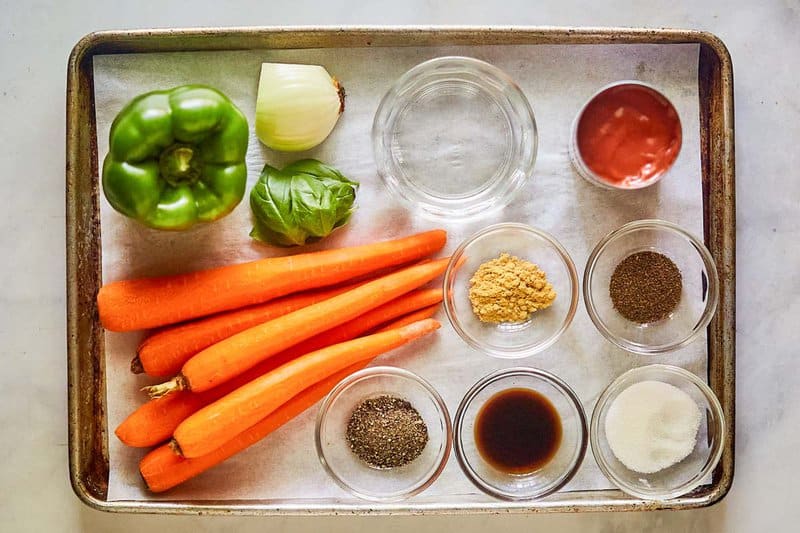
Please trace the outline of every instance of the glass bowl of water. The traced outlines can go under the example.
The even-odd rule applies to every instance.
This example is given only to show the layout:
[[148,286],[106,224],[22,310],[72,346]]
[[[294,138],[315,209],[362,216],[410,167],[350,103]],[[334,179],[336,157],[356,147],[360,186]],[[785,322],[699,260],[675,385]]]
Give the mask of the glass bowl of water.
[[375,115],[372,132],[373,150],[379,174],[392,194],[430,217],[462,220],[481,215],[506,205],[531,177],[536,159],[538,135],[532,108],[522,91],[506,73],[489,63],[468,57],[440,57],[421,63],[401,76],[383,98]]

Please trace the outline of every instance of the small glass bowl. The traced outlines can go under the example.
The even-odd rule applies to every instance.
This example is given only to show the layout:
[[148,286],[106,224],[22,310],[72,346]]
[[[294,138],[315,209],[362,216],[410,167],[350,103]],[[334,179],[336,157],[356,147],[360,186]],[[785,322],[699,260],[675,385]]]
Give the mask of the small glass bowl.
[[[318,456],[324,468],[336,483],[354,495],[366,500],[386,502],[399,501],[420,493],[431,485],[443,471],[451,450],[452,428],[446,405],[438,393],[429,383],[413,373],[396,367],[380,366],[358,371],[344,379],[332,390],[322,403],[316,423],[315,438]],[[349,418],[355,408],[361,401],[382,395],[392,395],[409,401],[422,417],[427,427],[429,439],[421,455],[405,466],[388,469],[380,469],[369,466],[358,458],[349,447],[346,438],[346,429]]]
[[[589,316],[602,335],[621,348],[638,354],[660,354],[675,350],[689,344],[706,328],[713,316],[718,302],[718,277],[714,261],[710,253],[701,241],[675,224],[660,220],[641,220],[628,223],[604,237],[595,247],[588,260],[583,279],[584,300]],[[643,251],[658,252],[670,258],[681,272],[683,284],[681,298],[676,308],[665,318],[657,322],[642,324],[628,320],[615,309],[609,293],[610,280],[616,266],[629,255]]]
[[[625,492],[635,497],[653,500],[662,500],[675,498],[688,493],[706,481],[720,460],[724,446],[725,432],[725,423],[721,405],[712,390],[695,375],[681,368],[668,365],[654,364],[627,371],[614,380],[601,394],[592,413],[590,436],[593,455],[598,465],[608,479]],[[659,381],[675,386],[689,395],[697,404],[703,416],[694,449],[689,456],[673,466],[652,474],[644,474],[630,470],[615,457],[607,441],[605,423],[609,407],[620,393],[632,385],[643,381]]]
[[432,217],[464,220],[506,205],[531,176],[536,158],[538,136],[533,112],[525,95],[508,75],[491,64],[470,57],[440,57],[419,64],[401,76],[383,98],[375,115],[372,131],[373,151],[379,174],[390,191],[409,205]]
[[[578,297],[578,279],[574,263],[565,249],[553,236],[543,231],[519,223],[502,223],[487,227],[464,241],[452,255],[444,276],[444,305],[447,317],[455,330],[466,342],[475,348],[494,357],[511,359],[529,356],[539,352],[554,344],[571,323],[577,307]],[[556,299],[550,307],[534,312],[525,322],[492,324],[481,322],[474,314],[468,295],[470,279],[482,263],[497,258],[503,251],[538,265],[545,273],[557,294]]]
[[[571,480],[581,465],[588,445],[588,434],[586,417],[580,400],[568,385],[555,375],[540,369],[520,367],[500,370],[481,379],[464,396],[455,415],[454,430],[455,453],[458,461],[466,476],[480,489],[490,495],[507,500],[526,500],[540,498],[559,490]],[[497,393],[514,388],[531,389],[545,396],[553,405],[561,418],[562,428],[562,439],[558,450],[553,458],[541,468],[529,474],[512,474],[499,471],[485,461],[476,447],[475,436],[475,422],[478,414],[485,403]]]

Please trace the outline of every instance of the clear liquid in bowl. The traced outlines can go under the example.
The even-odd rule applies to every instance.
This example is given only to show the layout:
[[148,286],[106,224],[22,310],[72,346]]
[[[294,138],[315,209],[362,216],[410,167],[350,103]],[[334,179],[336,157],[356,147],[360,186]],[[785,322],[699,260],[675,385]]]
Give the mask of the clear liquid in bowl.
[[392,152],[407,180],[416,187],[432,196],[456,198],[475,194],[489,186],[507,171],[512,153],[512,133],[503,111],[496,101],[477,87],[464,81],[435,83],[420,92],[399,114],[391,145]]

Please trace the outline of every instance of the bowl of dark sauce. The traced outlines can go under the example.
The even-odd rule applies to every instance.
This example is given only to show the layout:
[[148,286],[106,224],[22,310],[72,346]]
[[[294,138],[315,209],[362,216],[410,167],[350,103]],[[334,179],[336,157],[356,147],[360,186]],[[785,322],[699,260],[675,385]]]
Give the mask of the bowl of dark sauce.
[[466,393],[457,410],[454,426],[454,447],[459,464],[466,475],[479,489],[495,497],[508,500],[526,500],[544,497],[562,488],[576,473],[584,458],[588,442],[588,434],[586,417],[580,401],[572,389],[560,378],[546,371],[533,368],[520,367],[497,371],[481,379]]
[[517,475],[524,475],[535,472],[546,466],[556,454],[562,441],[563,430],[560,416],[554,405],[542,394],[533,389],[521,388],[512,388],[494,394],[481,408],[476,417],[474,433],[477,450],[484,461],[497,470]]

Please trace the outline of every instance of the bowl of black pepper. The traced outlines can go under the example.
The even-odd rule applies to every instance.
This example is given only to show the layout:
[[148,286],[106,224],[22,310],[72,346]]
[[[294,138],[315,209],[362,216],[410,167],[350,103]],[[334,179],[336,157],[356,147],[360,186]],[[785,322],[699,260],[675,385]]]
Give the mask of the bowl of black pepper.
[[380,366],[361,370],[342,380],[323,401],[318,415],[315,434],[316,447],[321,464],[330,476],[340,487],[362,499],[384,502],[400,501],[422,492],[436,480],[444,468],[451,451],[452,427],[446,405],[436,390],[426,381],[410,371],[394,367]]
[[677,225],[663,220],[640,220],[629,223],[610,233],[596,245],[587,262],[583,280],[584,300],[588,314],[600,333],[616,345],[628,351],[640,354],[662,354],[684,347],[696,339],[706,328],[715,313],[718,301],[718,277],[713,257],[701,240]]

